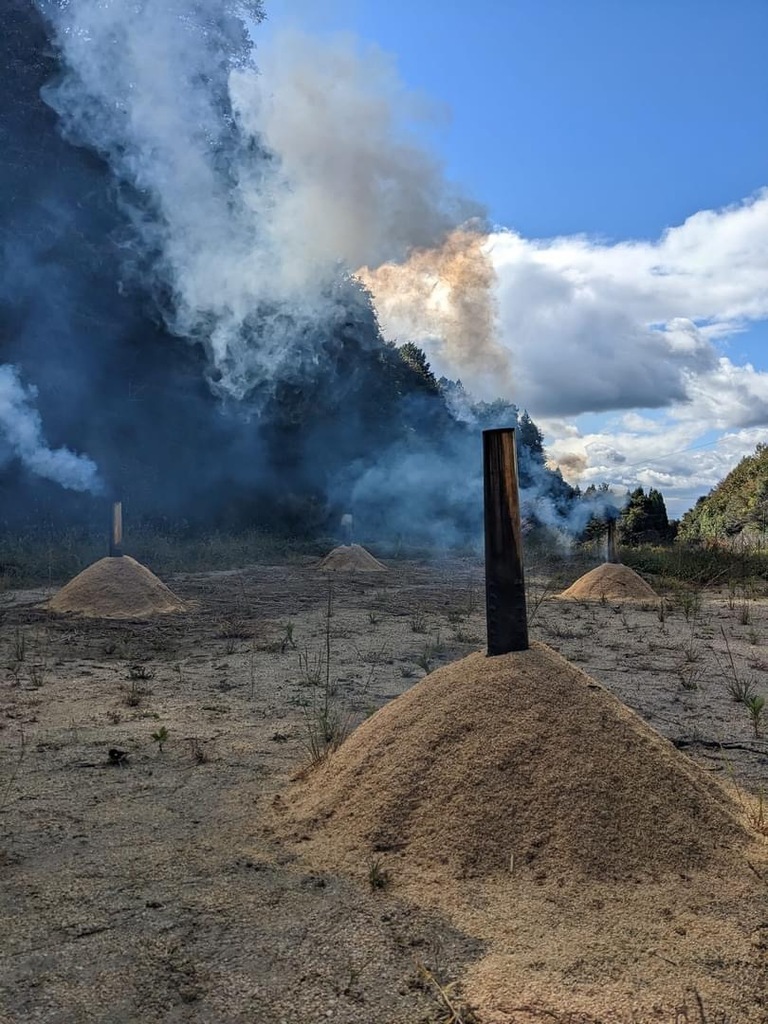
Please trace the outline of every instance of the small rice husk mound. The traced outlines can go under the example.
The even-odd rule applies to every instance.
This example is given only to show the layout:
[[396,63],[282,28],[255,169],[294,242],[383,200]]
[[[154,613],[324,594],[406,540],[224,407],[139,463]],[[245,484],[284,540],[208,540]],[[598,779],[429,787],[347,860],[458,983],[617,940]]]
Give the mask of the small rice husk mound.
[[557,597],[569,599],[598,600],[603,598],[614,600],[658,600],[658,596],[646,581],[633,570],[625,565],[617,563],[604,563],[582,576]]
[[475,877],[509,870],[510,858],[539,872],[612,880],[685,872],[728,857],[747,839],[736,809],[726,792],[608,691],[544,645],[535,643],[529,651],[491,658],[479,652],[434,672],[363,723],[335,754],[295,788],[290,796],[289,817],[321,834],[340,861],[394,849],[406,852],[408,862],[436,876]]
[[387,571],[387,568],[362,546],[358,544],[340,546],[334,549],[317,564],[315,568],[322,571],[377,572]]
[[47,608],[58,613],[78,614],[86,617],[119,619],[144,618],[186,610],[183,602],[156,576],[147,568],[130,556],[103,558],[85,569],[58,592],[49,602]]

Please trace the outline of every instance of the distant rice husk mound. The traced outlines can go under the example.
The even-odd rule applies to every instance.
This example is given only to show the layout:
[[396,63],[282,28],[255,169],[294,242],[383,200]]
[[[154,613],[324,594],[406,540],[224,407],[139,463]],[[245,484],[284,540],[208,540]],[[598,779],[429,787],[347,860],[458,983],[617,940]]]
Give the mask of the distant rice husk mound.
[[622,564],[614,563],[604,563],[581,577],[558,596],[564,598],[593,600],[605,598],[613,600],[657,600],[658,596],[648,584],[632,569]]
[[50,610],[61,613],[73,613],[96,618],[145,618],[184,610],[185,606],[151,571],[129,556],[104,558],[86,568],[57,593],[48,604]]
[[525,872],[608,881],[658,877],[727,862],[748,838],[725,791],[596,682],[544,645],[536,644],[529,651],[491,658],[477,653],[433,673],[367,720],[322,766],[294,788],[286,805],[287,816],[311,848],[316,845],[325,860],[350,866],[366,862],[377,851],[401,851],[400,871],[430,878],[487,876],[509,871],[511,859]]
[[362,546],[358,544],[340,546],[334,549],[314,567],[318,570],[376,572],[387,571],[387,568]]

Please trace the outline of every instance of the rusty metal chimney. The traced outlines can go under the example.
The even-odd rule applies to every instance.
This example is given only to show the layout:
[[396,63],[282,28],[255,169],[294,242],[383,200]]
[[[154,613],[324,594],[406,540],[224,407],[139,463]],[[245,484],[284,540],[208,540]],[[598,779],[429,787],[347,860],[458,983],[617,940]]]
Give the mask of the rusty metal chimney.
[[620,560],[618,555],[617,532],[617,519],[609,519],[607,526],[607,550],[606,561],[610,563],[618,563]]

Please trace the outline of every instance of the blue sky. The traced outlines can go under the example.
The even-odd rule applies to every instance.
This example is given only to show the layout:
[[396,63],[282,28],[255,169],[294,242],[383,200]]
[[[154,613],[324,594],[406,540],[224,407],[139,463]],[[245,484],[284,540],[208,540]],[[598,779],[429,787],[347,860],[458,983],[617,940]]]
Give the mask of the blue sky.
[[[768,3],[763,0],[583,0],[525,0],[427,3],[419,0],[346,0],[325,4],[303,0],[267,1],[268,35],[293,20],[318,34],[347,31],[391,54],[406,87],[426,97],[433,106],[433,121],[422,129],[422,143],[444,161],[446,175],[487,208],[490,221],[525,241],[527,268],[588,283],[600,301],[578,311],[584,318],[580,340],[586,362],[602,345],[589,343],[612,323],[617,345],[642,346],[642,320],[671,323],[669,373],[662,381],[649,355],[645,369],[660,401],[633,406],[636,381],[614,399],[585,392],[584,401],[564,401],[562,413],[543,395],[544,353],[537,364],[539,386],[519,397],[545,425],[551,451],[587,480],[616,471],[621,464],[649,463],[642,481],[654,482],[653,458],[667,436],[670,451],[723,438],[683,460],[666,460],[657,473],[673,511],[679,513],[768,432],[768,418],[748,413],[749,403],[768,409],[768,330],[758,294],[762,277],[768,295],[768,241],[762,204],[756,204],[743,216],[723,216],[723,209],[753,199],[768,183]],[[526,293],[516,283],[521,261],[518,243],[502,236],[497,247],[502,317],[509,316],[511,337]],[[674,293],[640,308],[652,285],[655,256],[679,281]],[[645,280],[628,301],[637,305],[634,326],[617,324],[619,296],[628,294],[638,260]],[[734,268],[742,261],[752,290],[739,291]],[[690,330],[704,332],[682,346],[696,357],[682,362],[680,337]],[[542,255],[538,239],[565,238],[563,244]],[[711,224],[701,218],[679,231],[686,220],[706,210],[717,211]],[[581,235],[597,248],[584,254],[573,237]],[[720,304],[708,301],[709,281],[723,294]],[[557,379],[557,338],[551,340],[552,375]],[[622,288],[601,292],[602,283],[617,276]],[[686,397],[675,396],[674,375],[685,383]],[[628,243],[645,243],[646,249],[627,257]],[[724,413],[714,423],[720,388]],[[688,292],[681,283],[693,276],[699,283]],[[725,355],[729,365],[716,367],[712,361]],[[679,229],[665,245],[666,231]],[[534,381],[531,368],[520,380]],[[711,260],[717,246],[724,258]],[[517,363],[531,361],[523,351]]]
[[651,238],[699,209],[722,206],[743,198],[766,184],[768,161],[768,4],[761,0],[583,0],[478,0],[471,4],[449,0],[438,5],[424,0],[350,0],[335,4],[304,4],[283,0],[267,4],[269,22],[279,24],[293,12],[323,29],[352,31],[394,55],[405,84],[444,106],[449,120],[433,137],[450,175],[486,204],[494,221],[535,237],[586,232],[617,238]]

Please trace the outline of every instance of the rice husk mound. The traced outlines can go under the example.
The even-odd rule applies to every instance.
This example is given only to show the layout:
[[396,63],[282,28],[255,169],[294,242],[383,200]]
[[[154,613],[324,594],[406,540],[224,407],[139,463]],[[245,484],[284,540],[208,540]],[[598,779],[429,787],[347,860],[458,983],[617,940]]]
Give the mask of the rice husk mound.
[[82,571],[53,597],[47,607],[54,612],[79,614],[86,617],[119,619],[145,618],[184,610],[185,606],[157,576],[130,556],[103,558]]
[[410,863],[439,876],[469,877],[509,871],[510,858],[539,872],[612,880],[685,872],[731,856],[746,837],[736,809],[723,789],[601,686],[544,645],[534,644],[529,651],[491,658],[479,652],[432,673],[361,725],[332,757],[291,793],[290,816],[323,832],[341,860],[392,849],[404,850]]
[[485,1024],[536,1024],[545,1018],[559,1024],[656,1024],[662,1021],[703,1019],[695,998],[701,998],[707,1019],[762,1024],[768,1019],[768,889],[752,872],[768,876],[766,848],[742,823],[740,811],[726,790],[597,683],[544,645],[535,644],[527,651],[488,659],[479,652],[434,672],[368,719],[319,767],[300,773],[285,797],[275,800],[274,827],[314,869],[349,873],[369,885],[374,864],[379,878],[385,873],[397,897],[442,912],[452,925],[487,943],[485,955],[467,971],[458,993]]
[[319,570],[376,572],[387,571],[386,567],[361,545],[357,544],[339,546],[334,549],[314,567]]
[[613,600],[657,600],[658,597],[651,587],[632,569],[624,565],[616,563],[604,563],[582,576],[558,596],[564,598],[593,600],[605,598]]

